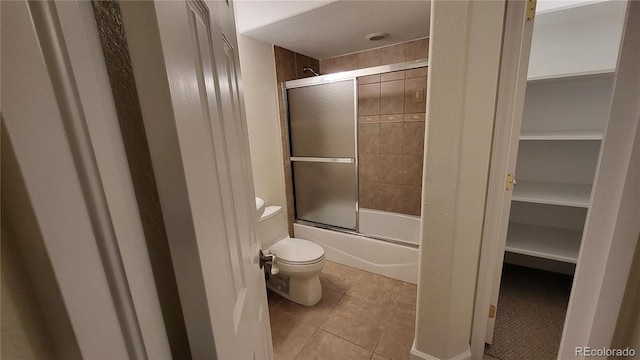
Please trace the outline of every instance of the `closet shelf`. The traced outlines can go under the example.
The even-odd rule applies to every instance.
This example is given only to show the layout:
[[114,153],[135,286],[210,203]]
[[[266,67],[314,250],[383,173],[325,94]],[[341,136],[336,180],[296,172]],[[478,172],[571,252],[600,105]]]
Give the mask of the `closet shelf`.
[[606,76],[611,76],[615,74],[615,68],[606,68],[602,69],[599,69],[587,71],[576,72],[558,73],[541,75],[531,76],[527,77],[527,83],[536,83],[544,81],[562,81],[581,78],[583,77]]
[[594,11],[589,11],[589,6],[598,3],[609,1],[610,0],[587,0],[577,1],[573,1],[563,2],[560,1],[554,4],[553,2],[545,3],[544,7],[539,3],[535,13],[536,17],[543,17],[560,13],[569,13],[579,11],[583,11],[592,12]]
[[599,141],[603,139],[603,135],[602,131],[592,130],[579,130],[577,131],[523,131],[520,136],[520,140],[525,141],[567,141],[565,140],[574,141]]
[[509,252],[547,259],[575,264],[577,261],[582,235],[581,231],[554,228],[518,223],[510,223],[507,235],[506,248],[505,250]]
[[512,200],[515,201],[566,206],[588,208],[590,204],[591,185],[587,184],[576,184],[530,181],[520,180],[514,188]]

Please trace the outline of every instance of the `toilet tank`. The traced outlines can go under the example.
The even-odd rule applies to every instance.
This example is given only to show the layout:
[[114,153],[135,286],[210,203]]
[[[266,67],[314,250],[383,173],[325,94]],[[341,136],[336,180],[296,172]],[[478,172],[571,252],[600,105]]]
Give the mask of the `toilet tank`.
[[262,245],[262,249],[265,250],[269,248],[279,241],[287,237],[288,235],[288,231],[287,220],[284,212],[280,206],[267,206],[264,210],[264,212],[258,221],[256,232],[258,239]]

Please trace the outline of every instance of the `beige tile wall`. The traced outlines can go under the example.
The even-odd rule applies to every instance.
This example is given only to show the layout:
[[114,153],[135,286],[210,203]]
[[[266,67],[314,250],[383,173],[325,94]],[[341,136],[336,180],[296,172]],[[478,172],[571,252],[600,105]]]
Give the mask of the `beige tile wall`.
[[426,59],[428,56],[429,38],[426,38],[412,41],[364,51],[320,60],[319,66],[321,74],[326,74],[338,72],[392,64],[415,60]]
[[[359,162],[359,206],[366,208],[415,215],[420,215],[420,208],[425,122],[426,100],[427,68],[420,68],[358,78],[358,140]],[[413,41],[327,59],[320,60],[320,72],[325,74],[428,58],[428,38]]]
[[358,79],[358,105],[359,110],[358,125],[359,176],[359,206],[366,208],[415,215],[420,215],[420,208],[425,122],[427,73],[426,68],[382,74],[379,81],[375,82],[369,77]]

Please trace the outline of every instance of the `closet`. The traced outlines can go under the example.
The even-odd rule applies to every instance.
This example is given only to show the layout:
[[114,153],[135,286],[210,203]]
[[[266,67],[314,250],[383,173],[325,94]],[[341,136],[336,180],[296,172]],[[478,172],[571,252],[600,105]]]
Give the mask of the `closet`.
[[[587,211],[590,205],[591,188],[596,170],[600,146],[609,113],[616,64],[626,5],[624,1],[606,1],[575,4],[571,7],[538,10],[535,20],[522,125],[520,135],[512,202],[506,245],[506,261],[571,274],[577,261]],[[519,257],[512,254],[526,255]]]
[[573,1],[569,2],[539,1],[533,26],[522,121],[513,125],[512,144],[518,144],[515,169],[506,182],[506,192],[511,191],[511,209],[501,212],[504,222],[509,219],[505,238],[498,239],[504,244],[504,262],[496,263],[485,341],[485,354],[503,360],[526,358],[553,359],[557,357],[568,302],[588,211],[591,205],[592,186],[597,169],[599,153],[610,111],[618,57],[627,2],[616,0],[603,1]]

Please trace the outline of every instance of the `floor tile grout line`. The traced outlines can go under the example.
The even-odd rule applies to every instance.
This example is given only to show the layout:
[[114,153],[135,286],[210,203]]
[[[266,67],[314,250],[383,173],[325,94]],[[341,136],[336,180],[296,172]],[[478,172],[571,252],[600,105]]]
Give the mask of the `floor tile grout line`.
[[[295,320],[303,323],[313,327],[317,329],[318,328],[326,321],[330,313],[331,313],[342,297],[344,295],[340,295],[340,296],[336,302],[331,308],[321,321],[319,325],[317,325],[309,321],[304,319],[298,315],[287,311],[283,309],[280,311],[282,311],[286,314],[294,318]],[[282,298],[280,302],[274,306],[274,309],[279,306],[280,308],[284,302],[284,301],[288,301],[294,304],[296,304],[284,298]]]
[[326,323],[329,318],[336,308],[337,306],[343,298],[344,298],[345,294],[342,294],[338,300],[333,306],[322,322],[319,326],[319,328]]
[[[359,301],[365,303],[366,305],[375,306],[375,307],[379,306],[383,306],[384,304],[375,303],[368,300],[353,296],[345,294],[342,298],[347,297],[356,301]],[[392,316],[395,310],[395,302],[394,304],[391,308],[391,311],[386,312],[389,314],[386,316]],[[337,306],[339,302],[335,305]]]
[[[325,324],[323,323],[324,324],[320,325],[319,329],[332,334],[345,340],[364,349],[366,349],[365,347],[354,342],[336,333],[335,333],[329,329],[326,329],[322,327]],[[375,345],[373,347],[372,352],[375,352],[375,350],[382,334],[381,332],[381,334],[376,341]]]
[[[388,330],[387,324],[385,324],[384,328],[379,337],[374,348],[374,355],[382,338]],[[391,312],[392,315],[395,315],[400,297],[402,292],[402,286],[394,302],[393,310]],[[402,285],[403,287],[405,282],[404,281]]]
[[[373,353],[375,354],[378,346],[383,335],[386,329],[384,330],[383,330],[377,340],[375,345],[373,349]],[[373,358],[373,355],[372,356]]]
[[[330,316],[343,298],[348,297],[353,299],[359,301],[373,305],[378,305],[380,304],[375,304],[367,300],[361,299],[345,294],[341,298],[335,305],[325,320],[320,326],[319,329],[323,330],[341,338],[353,344],[364,348],[363,346],[357,344],[350,340],[343,337],[342,336],[322,327],[328,320]],[[372,351],[372,357],[375,352],[382,336],[386,329],[386,324],[381,324],[383,325],[383,329],[380,334],[377,338]],[[398,292],[398,298],[394,301],[394,305],[390,314],[388,315],[392,315],[395,311],[400,294]]]
[[351,344],[356,346],[367,351],[371,351],[373,355],[374,351],[375,353],[375,347],[373,350],[369,350],[364,347],[353,342],[348,339],[344,338],[344,337],[334,333],[329,330],[319,328],[318,330],[320,330],[326,332],[339,338],[350,343]]
[[[388,329],[388,323],[386,323],[383,328],[380,335],[377,340],[376,344],[374,347],[374,353],[375,353],[382,338],[385,334]],[[392,315],[395,314],[395,305],[391,313]]]
[[321,329],[318,326],[311,335],[306,341],[302,347],[295,355],[292,359],[296,360],[300,356],[303,351],[307,346],[313,338],[317,332],[317,331]]

